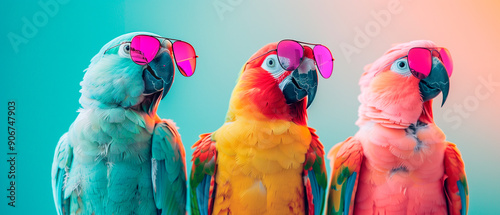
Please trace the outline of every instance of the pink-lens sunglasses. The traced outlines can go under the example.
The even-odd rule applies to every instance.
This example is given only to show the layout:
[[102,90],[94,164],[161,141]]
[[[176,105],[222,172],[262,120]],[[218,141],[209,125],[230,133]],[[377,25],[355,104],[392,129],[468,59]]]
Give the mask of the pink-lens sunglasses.
[[180,40],[156,36],[146,35],[135,35],[130,42],[123,42],[107,49],[104,53],[113,48],[119,46],[123,44],[130,43],[129,52],[130,52],[130,56],[133,62],[139,65],[145,65],[149,63],[154,59],[161,47],[160,39],[167,40],[172,44],[172,49],[175,61],[178,69],[183,76],[189,77],[193,75],[196,67],[196,60],[197,56],[194,49],[192,45],[186,42]]
[[249,62],[261,57],[270,52],[277,51],[278,61],[283,69],[289,71],[293,71],[299,67],[303,60],[304,52],[304,47],[299,43],[310,45],[314,45],[313,52],[315,62],[320,74],[326,79],[332,75],[334,63],[334,59],[330,51],[326,46],[319,44],[310,43],[287,39],[279,41],[276,49],[271,50],[248,61]]
[[453,70],[453,63],[450,52],[446,48],[440,47],[432,48],[418,47],[414,47],[409,50],[407,55],[408,65],[412,74],[419,79],[423,79],[429,76],[432,68],[432,57],[434,56],[439,58],[442,62],[447,71],[449,77],[451,77]]

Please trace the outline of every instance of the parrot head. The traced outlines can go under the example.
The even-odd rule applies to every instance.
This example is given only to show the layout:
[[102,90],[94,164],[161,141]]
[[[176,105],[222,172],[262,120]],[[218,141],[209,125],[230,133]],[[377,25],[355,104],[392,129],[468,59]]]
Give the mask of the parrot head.
[[154,34],[145,32],[135,32],[122,35],[112,40],[102,47],[98,54],[93,57],[89,66],[85,71],[84,79],[81,83],[82,88],[80,91],[82,94],[80,101],[83,107],[88,106],[102,108],[112,108],[116,107],[131,108],[135,108],[143,111],[149,114],[156,113],[156,109],[159,102],[168,92],[173,82],[174,76],[174,65],[172,51],[172,44],[167,40],[161,40],[161,47],[154,59],[150,63],[143,65],[138,65],[131,60],[130,53],[130,42],[135,35],[145,35],[158,36]]
[[234,89],[228,113],[228,121],[230,121],[239,115],[250,114],[260,119],[280,119],[293,121],[298,124],[305,124],[307,116],[306,109],[313,101],[316,93],[318,81],[318,76],[316,71],[312,49],[304,45],[304,55],[303,60],[299,67],[293,71],[287,71],[280,66],[276,50],[278,43],[272,43],[263,47],[252,56],[243,67],[236,87]]
[[419,121],[425,123],[433,123],[432,108],[432,100],[441,93],[443,94],[442,104],[444,104],[448,95],[449,89],[449,78],[447,70],[443,64],[441,56],[437,55],[430,56],[431,70],[427,77],[420,79],[414,75],[409,67],[407,54],[411,48],[418,47],[426,48],[430,50],[436,49],[436,45],[432,41],[424,40],[418,40],[410,42],[396,45],[385,53],[385,54],[373,63],[365,67],[365,72],[362,76],[360,81],[361,91],[359,98],[361,105],[359,110],[360,120],[358,120],[358,125],[366,119],[373,121],[379,122],[387,126],[398,127],[406,127]]

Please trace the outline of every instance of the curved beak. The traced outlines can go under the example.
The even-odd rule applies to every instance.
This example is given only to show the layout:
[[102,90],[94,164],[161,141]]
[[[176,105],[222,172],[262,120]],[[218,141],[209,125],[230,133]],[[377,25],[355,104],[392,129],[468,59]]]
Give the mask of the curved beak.
[[449,79],[447,71],[444,65],[439,58],[433,56],[432,68],[429,76],[424,79],[420,81],[419,85],[421,96],[424,102],[428,101],[434,98],[441,92],[443,93],[442,106],[443,106],[448,96],[449,90]]
[[286,78],[280,83],[280,87],[288,104],[299,102],[307,96],[307,108],[311,105],[314,99],[317,90],[318,80],[318,76],[315,67],[314,61],[310,58],[305,58],[300,67],[295,70]]
[[143,94],[146,96],[143,102],[143,107],[144,111],[149,113],[153,111],[157,103],[162,99],[163,99],[168,92],[173,82],[174,74],[175,71],[173,63],[173,59],[167,51],[162,51],[149,63],[143,71],[143,79],[145,87]]

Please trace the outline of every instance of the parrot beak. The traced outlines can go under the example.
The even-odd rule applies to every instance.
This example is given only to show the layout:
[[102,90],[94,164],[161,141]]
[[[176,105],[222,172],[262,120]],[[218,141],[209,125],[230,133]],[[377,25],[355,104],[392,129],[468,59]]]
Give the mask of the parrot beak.
[[317,90],[318,80],[318,76],[316,71],[314,62],[311,55],[311,58],[306,57],[300,66],[295,70],[286,78],[279,84],[282,85],[282,91],[286,100],[287,104],[294,103],[303,100],[307,95],[307,108],[311,105],[314,99]]
[[161,99],[163,99],[168,92],[173,82],[174,74],[175,71],[172,58],[168,52],[162,49],[158,55],[149,63],[143,71],[143,79],[145,87],[143,94],[146,95],[143,104],[143,110],[148,113],[153,112],[156,105]]
[[156,58],[151,61],[146,67],[143,72],[143,78],[145,86],[144,94],[148,95],[163,90],[162,97],[165,97],[171,86],[173,81],[174,73],[174,68],[173,61],[169,53],[164,51],[157,55]]
[[420,91],[422,99],[425,102],[430,100],[434,98],[441,92],[443,93],[443,98],[441,107],[443,106],[448,96],[449,90],[449,79],[447,71],[444,65],[439,58],[433,56],[432,68],[429,76],[421,80],[419,84]]

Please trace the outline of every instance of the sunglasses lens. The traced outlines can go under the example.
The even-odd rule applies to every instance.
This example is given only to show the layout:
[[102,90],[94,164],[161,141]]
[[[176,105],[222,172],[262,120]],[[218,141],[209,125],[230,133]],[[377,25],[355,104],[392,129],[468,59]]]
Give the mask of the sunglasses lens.
[[140,65],[144,65],[149,63],[153,60],[156,55],[158,51],[160,46],[160,42],[154,37],[145,35],[139,35],[134,37],[133,36],[130,47],[130,55],[133,62]]
[[177,66],[182,75],[189,77],[193,75],[195,70],[196,64],[196,54],[194,49],[189,43],[181,41],[175,41],[173,44],[173,51],[175,58]]
[[297,69],[301,62],[303,55],[303,51],[304,53],[303,47],[297,42],[289,40],[284,40],[278,43],[277,50],[278,59],[283,69],[290,71]]
[[439,49],[439,54],[440,52],[441,59],[448,73],[448,76],[451,77],[453,70],[453,62],[451,56],[451,55],[447,49],[446,48],[443,48]]
[[423,79],[427,77],[430,73],[432,65],[432,62],[431,51],[427,49],[423,48],[412,48],[408,53],[408,64],[411,71],[414,76],[420,79]]
[[320,73],[325,79],[330,77],[332,75],[334,62],[332,55],[329,49],[326,47],[322,45],[316,45],[313,50],[314,55],[316,62],[316,64]]

